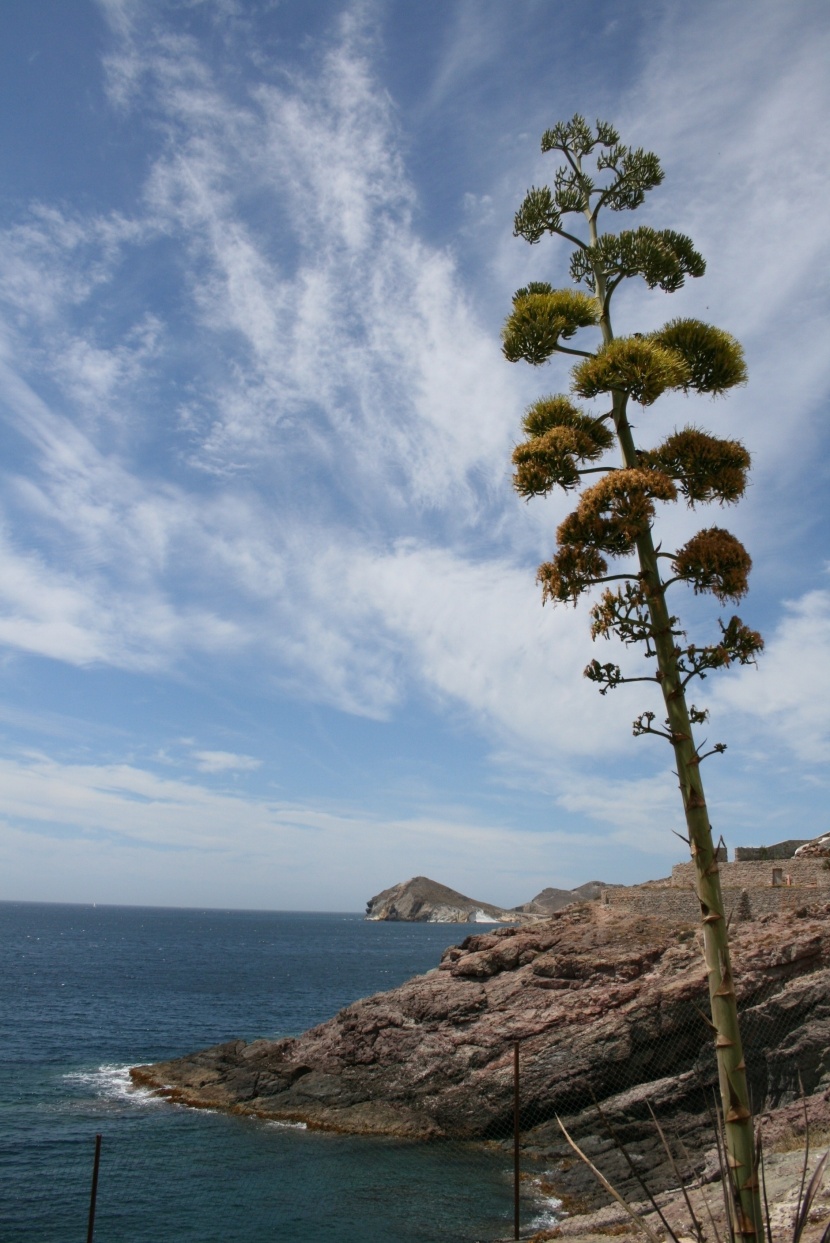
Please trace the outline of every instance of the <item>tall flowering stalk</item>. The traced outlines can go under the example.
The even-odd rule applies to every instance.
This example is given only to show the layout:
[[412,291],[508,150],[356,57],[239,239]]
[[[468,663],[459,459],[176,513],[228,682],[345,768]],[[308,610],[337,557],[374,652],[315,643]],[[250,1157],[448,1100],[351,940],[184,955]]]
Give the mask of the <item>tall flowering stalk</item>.
[[[667,716],[659,724],[653,711],[644,711],[634,721],[634,733],[660,736],[673,749],[696,876],[729,1166],[733,1179],[736,1235],[750,1239],[762,1236],[754,1137],[718,865],[701,778],[701,761],[723,744],[702,755],[692,732],[708,715],[687,702],[687,686],[713,669],[754,662],[764,643],[737,615],[720,624],[719,642],[702,646],[690,642],[667,603],[668,589],[681,582],[724,603],[744,597],[751,560],[739,539],[720,526],[706,527],[673,552],[654,544],[656,502],[735,503],[743,494],[751,458],[742,444],[687,425],[653,448],[637,447],[628,413],[631,401],[646,409],[668,390],[718,395],[747,380],[742,348],[727,332],[695,319],[672,319],[657,331],[614,337],[610,304],[621,281],[639,278],[669,294],[679,290],[687,277],[702,277],[706,264],[686,235],[644,226],[615,234],[598,232],[599,213],[636,210],[664,176],[655,154],[622,145],[613,126],[599,121],[593,128],[579,115],[545,132],[541,150],[558,152],[565,161],[554,173],[553,187],[531,188],[516,215],[514,233],[534,245],[547,233],[571,245],[570,274],[575,287],[557,290],[539,281],[517,291],[502,334],[505,357],[540,365],[556,353],[575,356],[570,393],[543,397],[530,407],[523,420],[525,439],[514,449],[514,487],[524,498],[548,495],[555,487],[580,495],[575,508],[558,527],[556,553],[538,571],[544,601],[575,604],[584,593],[600,586],[591,611],[592,635],[641,645],[655,670],[645,677],[626,677],[618,665],[593,659],[584,672],[603,694],[625,682],[651,680],[659,685]],[[578,334],[599,328],[599,348],[583,349],[569,344]],[[584,409],[573,398],[604,402],[601,414]],[[607,455],[615,447],[621,464],[610,464]],[[622,559],[622,565],[609,573],[609,559]],[[585,487],[585,475],[599,478]]]

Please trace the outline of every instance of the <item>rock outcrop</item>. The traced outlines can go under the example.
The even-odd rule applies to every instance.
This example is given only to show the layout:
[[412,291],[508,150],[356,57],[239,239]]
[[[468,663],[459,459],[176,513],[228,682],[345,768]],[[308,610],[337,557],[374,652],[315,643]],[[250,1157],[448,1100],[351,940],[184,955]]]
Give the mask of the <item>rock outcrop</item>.
[[797,848],[794,853],[793,858],[826,858],[830,857],[830,835],[823,835],[819,837],[811,840]]
[[[554,1118],[559,1114],[595,1156],[604,1152],[612,1174],[624,1183],[628,1175],[597,1120],[596,1101],[626,1140],[635,1140],[641,1166],[667,1185],[672,1176],[648,1116],[648,1102],[693,1153],[712,1144],[707,1114],[716,1077],[710,1038],[701,1015],[708,1002],[698,930],[591,903],[567,908],[547,921],[473,935],[445,952],[440,967],[394,990],[361,1000],[297,1039],[236,1041],[169,1062],[132,1069],[133,1081],[188,1105],[224,1109],[346,1132],[434,1138],[484,1139],[506,1137],[511,1131],[513,1043],[520,1040],[522,1123],[527,1150],[543,1152],[567,1191],[593,1196],[592,1179],[566,1149]],[[799,1094],[799,1076],[808,1095],[830,1089],[830,904],[765,917],[735,929],[733,954],[752,1093],[758,1111],[787,1104]]]
[[527,916],[515,910],[509,910],[470,898],[426,877],[416,877],[383,891],[368,901],[365,919],[374,920],[444,923],[515,923],[527,922]]

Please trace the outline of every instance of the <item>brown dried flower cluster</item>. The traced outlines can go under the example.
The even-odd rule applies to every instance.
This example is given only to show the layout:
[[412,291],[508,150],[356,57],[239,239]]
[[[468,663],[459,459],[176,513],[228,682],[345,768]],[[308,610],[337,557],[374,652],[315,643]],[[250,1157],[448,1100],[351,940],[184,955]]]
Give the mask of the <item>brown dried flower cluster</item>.
[[693,427],[687,427],[671,435],[657,449],[640,453],[641,464],[659,469],[674,479],[690,505],[718,500],[722,503],[734,503],[744,494],[751,456],[739,441],[719,438]]
[[633,551],[637,538],[647,529],[654,517],[654,500],[672,501],[676,499],[677,491],[673,482],[661,472],[633,468],[615,471],[605,476],[601,481],[584,491],[576,510],[561,523],[556,533],[560,545],[589,545],[615,556],[625,555]]
[[540,567],[537,578],[543,589],[543,600],[575,603],[579,595],[606,575],[609,566],[603,552],[612,556],[623,556],[633,551],[637,539],[649,526],[654,518],[654,499],[669,501],[676,499],[676,488],[672,481],[660,472],[631,469],[614,471],[583,493],[576,510],[561,523],[557,531],[559,547],[553,559]]
[[752,562],[748,553],[740,540],[723,528],[713,527],[698,532],[677,553],[672,564],[677,577],[692,584],[696,593],[710,592],[723,603],[730,599],[738,602],[748,591],[748,577]]
[[553,560],[542,564],[537,571],[537,581],[542,587],[543,604],[549,600],[553,603],[576,603],[580,594],[606,574],[608,569],[607,561],[597,549],[583,545],[566,545],[559,548]]

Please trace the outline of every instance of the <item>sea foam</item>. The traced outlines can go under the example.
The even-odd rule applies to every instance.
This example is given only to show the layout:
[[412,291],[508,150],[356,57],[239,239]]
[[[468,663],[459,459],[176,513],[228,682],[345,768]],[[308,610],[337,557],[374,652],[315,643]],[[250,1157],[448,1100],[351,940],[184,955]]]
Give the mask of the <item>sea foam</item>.
[[87,1089],[93,1095],[103,1100],[146,1106],[157,1106],[163,1101],[149,1089],[135,1086],[129,1075],[130,1065],[122,1065],[104,1064],[92,1070],[71,1072],[62,1076],[65,1081]]

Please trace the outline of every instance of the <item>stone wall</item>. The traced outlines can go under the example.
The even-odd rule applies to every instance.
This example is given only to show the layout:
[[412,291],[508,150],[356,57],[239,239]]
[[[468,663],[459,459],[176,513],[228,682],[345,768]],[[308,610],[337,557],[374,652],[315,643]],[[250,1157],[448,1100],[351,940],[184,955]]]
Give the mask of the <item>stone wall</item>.
[[[797,887],[806,886],[830,889],[830,871],[822,867],[825,861],[820,858],[791,859],[775,862],[766,861],[760,862],[745,861],[719,864],[722,889],[744,889],[753,890],[774,887],[774,873],[778,873],[781,879],[777,883],[785,887],[787,875],[791,877],[792,885]],[[694,864],[690,861],[673,866],[671,878],[672,887],[690,887],[694,885]]]
[[[758,861],[720,862],[719,867],[726,914],[739,918],[738,905],[742,892],[746,890],[751,919],[820,900],[830,900],[830,871],[824,867],[825,860],[820,858],[788,859],[781,861]],[[681,922],[697,922],[700,911],[694,888],[695,878],[694,865],[691,861],[673,866],[671,878],[664,883],[640,887],[617,887],[604,890],[601,896],[602,903],[609,906],[622,907]]]
[[603,890],[600,900],[604,905],[636,910],[642,913],[682,922],[696,923],[700,916],[700,908],[694,891],[668,886],[663,888],[643,889],[622,887]]
[[814,839],[791,839],[774,845],[762,847],[735,847],[734,856],[736,862],[757,861],[766,861],[792,858],[797,848]]
[[[615,888],[603,891],[601,901],[606,905],[628,909],[681,923],[697,923],[700,917],[700,908],[693,888],[672,887],[640,889]],[[813,886],[770,887],[746,889],[749,903],[749,917],[753,919],[823,899],[830,899],[830,889]],[[724,889],[725,914],[737,920],[741,917],[738,906],[743,890],[739,889]]]

